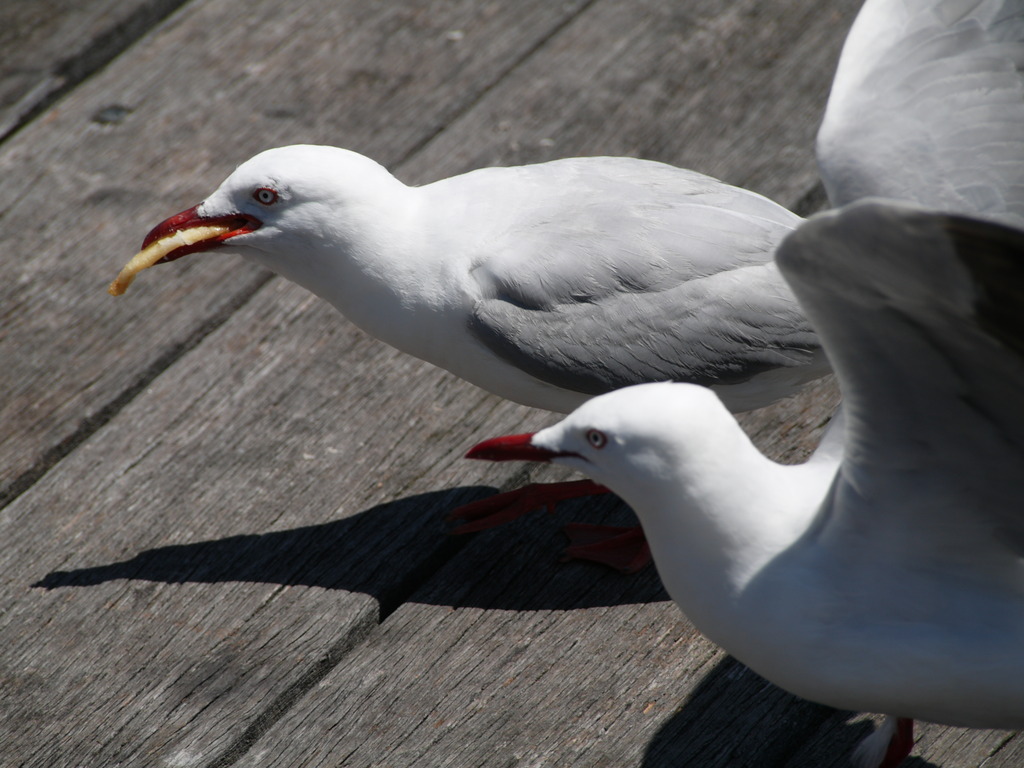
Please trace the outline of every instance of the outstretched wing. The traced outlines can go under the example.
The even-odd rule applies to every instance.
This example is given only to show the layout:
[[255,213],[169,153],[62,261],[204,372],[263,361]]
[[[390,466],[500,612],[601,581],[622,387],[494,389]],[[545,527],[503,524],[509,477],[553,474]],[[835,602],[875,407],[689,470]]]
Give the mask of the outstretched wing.
[[[701,175],[652,163],[601,158],[561,162],[587,176],[574,178],[575,200],[548,207],[544,227],[520,226],[516,250],[488,255],[472,271],[481,293],[470,322],[470,329],[491,351],[542,381],[590,396],[637,383],[666,380],[687,381],[708,385],[742,385],[763,373],[784,369],[793,373],[774,390],[766,389],[757,405],[765,405],[829,370],[814,334],[771,260],[777,243],[802,220],[764,198]],[[615,182],[606,193],[599,186]],[[558,208],[571,203],[572,211]]]
[[780,246],[776,261],[820,335],[839,379],[847,419],[844,456],[825,523],[831,531],[859,536],[866,548],[912,536],[922,557],[949,563],[970,555],[972,539],[1024,555],[1024,337],[1024,231],[991,222],[878,201],[866,201],[813,218]]
[[867,0],[845,43],[817,143],[819,165],[830,200],[835,207],[869,196],[914,202],[934,209],[997,218],[1007,223],[1024,224],[1024,0]]

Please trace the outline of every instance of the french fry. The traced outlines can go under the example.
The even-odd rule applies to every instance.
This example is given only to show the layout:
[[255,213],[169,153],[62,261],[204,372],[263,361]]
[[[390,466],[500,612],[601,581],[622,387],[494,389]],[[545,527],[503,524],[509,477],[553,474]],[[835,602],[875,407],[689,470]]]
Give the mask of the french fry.
[[120,296],[127,290],[139,272],[154,265],[161,259],[178,248],[213,238],[230,231],[229,227],[222,225],[209,225],[180,230],[152,243],[137,254],[124,266],[115,280],[109,285],[108,292],[113,296]]

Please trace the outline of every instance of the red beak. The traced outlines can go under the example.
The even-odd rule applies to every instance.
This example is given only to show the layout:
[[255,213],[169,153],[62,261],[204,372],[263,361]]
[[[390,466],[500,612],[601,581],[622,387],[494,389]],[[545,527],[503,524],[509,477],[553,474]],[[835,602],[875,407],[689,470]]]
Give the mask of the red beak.
[[200,226],[221,225],[229,227],[229,231],[201,241],[179,247],[162,258],[157,263],[169,262],[191,253],[211,250],[230,238],[256,230],[263,223],[251,215],[241,213],[218,217],[204,217],[197,215],[198,205],[165,220],[152,229],[144,239],[142,248],[144,249],[154,242],[177,232]]
[[571,454],[561,453],[532,445],[533,432],[516,435],[499,437],[484,441],[471,448],[464,457],[468,458],[496,461],[523,460],[521,461],[548,462],[553,458]]

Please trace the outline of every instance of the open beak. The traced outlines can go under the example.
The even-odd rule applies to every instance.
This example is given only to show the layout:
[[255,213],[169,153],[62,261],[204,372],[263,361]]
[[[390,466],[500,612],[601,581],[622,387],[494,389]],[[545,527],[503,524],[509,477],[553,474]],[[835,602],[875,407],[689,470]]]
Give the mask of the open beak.
[[216,232],[204,232],[201,238],[185,245],[177,245],[160,258],[156,263],[169,262],[191,253],[209,250],[220,245],[229,238],[254,231],[261,226],[261,222],[254,217],[246,214],[234,214],[217,217],[203,217],[198,214],[198,205],[162,221],[148,233],[143,242],[143,250],[156,243],[188,230],[207,228],[220,230]]
[[525,433],[516,435],[498,437],[481,442],[470,449],[466,454],[465,458],[495,461],[506,461],[515,460],[541,462],[549,462],[554,458],[573,454],[554,451],[535,446],[531,443],[534,433]]
[[143,242],[142,250],[128,262],[107,291],[117,297],[125,292],[139,272],[158,263],[169,262],[191,253],[211,250],[221,245],[230,238],[256,230],[261,226],[261,222],[253,216],[239,213],[216,217],[203,217],[198,214],[198,205],[162,221],[148,233]]

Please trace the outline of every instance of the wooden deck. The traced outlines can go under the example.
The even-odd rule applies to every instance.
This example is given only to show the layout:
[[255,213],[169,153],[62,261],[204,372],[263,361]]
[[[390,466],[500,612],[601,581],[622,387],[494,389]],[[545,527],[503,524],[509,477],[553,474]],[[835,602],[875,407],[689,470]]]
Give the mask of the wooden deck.
[[[202,199],[239,162],[268,146],[303,142],[340,144],[377,158],[408,182],[422,182],[484,165],[525,163],[572,155],[635,155],[687,166],[757,190],[806,214],[822,203],[811,147],[842,40],[860,4],[855,0],[679,0],[302,0],[11,0],[0,5],[0,233],[4,270],[0,342],[0,767],[438,766],[667,768],[844,766],[870,721],[800,701],[763,681],[702,638],[665,597],[653,568],[628,578],[591,565],[558,563],[563,522],[629,520],[621,504],[570,504],[476,536],[450,537],[444,513],[458,504],[525,481],[523,467],[463,461],[460,454],[478,439],[552,423],[553,415],[508,404],[368,338],[312,296],[227,254],[195,257],[146,273],[122,300],[109,298],[104,288],[155,222]],[[1020,766],[1024,745],[1013,734],[923,726],[909,767]],[[787,460],[806,453],[837,396],[827,383],[807,396],[745,419],[760,445]]]

